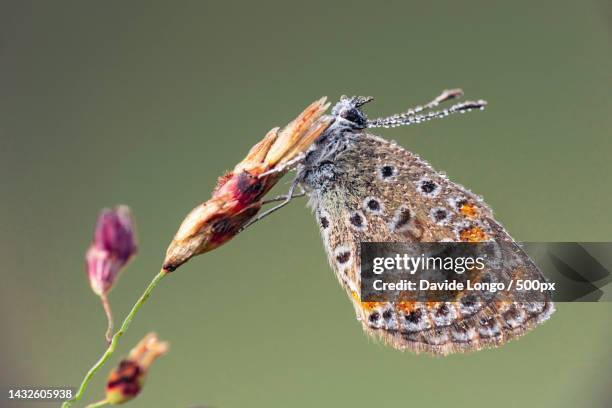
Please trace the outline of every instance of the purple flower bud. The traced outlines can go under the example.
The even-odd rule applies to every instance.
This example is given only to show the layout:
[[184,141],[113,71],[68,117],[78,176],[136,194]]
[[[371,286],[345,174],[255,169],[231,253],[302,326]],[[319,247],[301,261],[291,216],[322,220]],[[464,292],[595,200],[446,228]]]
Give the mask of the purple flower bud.
[[94,235],[94,239],[86,254],[87,272],[92,289],[98,296],[104,296],[109,292],[121,270],[137,251],[137,246],[133,219],[129,207],[125,206],[118,206],[112,209],[104,209],[98,219]]

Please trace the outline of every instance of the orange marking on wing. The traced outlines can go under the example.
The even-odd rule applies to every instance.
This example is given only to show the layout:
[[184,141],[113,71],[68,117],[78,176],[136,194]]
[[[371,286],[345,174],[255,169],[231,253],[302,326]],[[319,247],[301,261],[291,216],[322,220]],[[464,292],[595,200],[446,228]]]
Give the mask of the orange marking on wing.
[[487,240],[488,238],[487,234],[485,233],[483,229],[477,226],[467,228],[463,229],[460,233],[460,239],[465,242],[479,242]]
[[466,204],[461,205],[460,210],[459,208],[460,213],[467,217],[472,218],[476,217],[478,214],[478,209],[475,205],[468,203],[464,203]]
[[405,314],[412,312],[415,308],[416,303],[414,302],[404,301],[400,301],[395,304],[395,309],[397,312],[401,312]]
[[438,308],[441,304],[441,302],[433,301],[427,301],[429,302],[425,302],[425,308],[429,310],[433,310]]
[[386,304],[386,302],[361,302],[361,305],[364,310],[369,311],[375,310],[381,306]]
[[354,300],[366,311],[371,311],[377,308],[382,305],[386,304],[386,302],[362,302],[357,292],[351,290],[351,294]]

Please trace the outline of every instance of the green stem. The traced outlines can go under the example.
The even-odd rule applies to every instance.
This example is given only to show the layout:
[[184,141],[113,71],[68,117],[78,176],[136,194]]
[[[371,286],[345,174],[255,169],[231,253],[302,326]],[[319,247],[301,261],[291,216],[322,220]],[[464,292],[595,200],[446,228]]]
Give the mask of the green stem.
[[94,408],[101,407],[109,403],[108,402],[105,398],[104,400],[98,401],[98,402],[87,405],[86,408]]
[[113,320],[112,311],[106,293],[100,296],[101,300],[107,320],[107,330],[105,334],[105,337],[108,345],[110,343],[112,339],[113,329]]
[[91,379],[96,372],[107,360],[113,353],[119,339],[127,330],[134,316],[150,295],[152,291],[167,273],[163,268],[153,279],[139,299],[134,305],[129,313],[124,320],[119,330],[114,335],[108,347],[105,352],[100,358],[89,370],[82,381],[78,390],[74,397],[66,401],[62,404],[61,408],[68,408],[82,397]]

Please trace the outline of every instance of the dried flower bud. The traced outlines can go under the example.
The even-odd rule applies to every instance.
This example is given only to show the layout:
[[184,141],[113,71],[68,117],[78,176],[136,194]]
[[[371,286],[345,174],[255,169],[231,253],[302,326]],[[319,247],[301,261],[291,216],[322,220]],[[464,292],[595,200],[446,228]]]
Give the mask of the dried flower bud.
[[94,239],[86,254],[87,272],[92,290],[99,296],[104,296],[109,292],[121,270],[137,251],[137,246],[133,220],[129,206],[119,206],[112,209],[104,209],[98,219],[94,235]]
[[160,342],[155,333],[149,333],[142,339],[134,349],[132,349],[128,357],[120,362],[119,367],[112,371],[108,378],[106,388],[106,402],[110,404],[120,404],[128,401],[137,396],[140,392],[144,383],[144,380],[150,366],[156,358],[166,353],[169,347],[167,342]]
[[239,233],[243,227],[251,221],[262,207],[263,197],[291,167],[294,160],[305,154],[312,143],[327,129],[334,119],[330,116],[322,116],[329,105],[324,97],[310,105],[282,130],[274,128],[257,144],[250,150],[245,159],[236,165],[233,171],[220,178],[210,200],[193,209],[183,221],[168,249],[162,268],[168,272],[173,271],[194,256],[210,251],[227,242]]

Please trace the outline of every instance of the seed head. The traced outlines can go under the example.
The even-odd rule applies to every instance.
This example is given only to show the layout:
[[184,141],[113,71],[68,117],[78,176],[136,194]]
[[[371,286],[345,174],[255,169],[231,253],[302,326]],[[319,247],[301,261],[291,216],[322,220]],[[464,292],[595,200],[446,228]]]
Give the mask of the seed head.
[[137,396],[140,392],[144,383],[145,378],[151,365],[156,358],[166,353],[169,347],[168,342],[160,342],[155,333],[149,333],[142,339],[134,349],[132,349],[128,357],[120,362],[119,366],[111,372],[108,378],[106,388],[106,401],[110,404],[120,404],[128,401]]
[[333,121],[332,117],[322,115],[329,106],[324,97],[310,105],[295,119],[282,129],[274,128],[258,143],[250,150],[244,160],[237,164],[233,170],[220,178],[210,200],[194,208],[183,221],[168,249],[163,266],[164,270],[169,272],[174,270],[194,256],[210,251],[232,239],[260,210],[263,197],[289,169],[294,160],[305,153],[310,146]]

